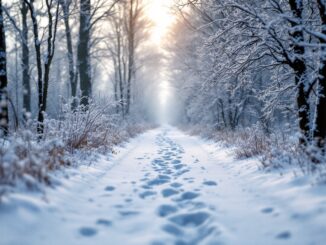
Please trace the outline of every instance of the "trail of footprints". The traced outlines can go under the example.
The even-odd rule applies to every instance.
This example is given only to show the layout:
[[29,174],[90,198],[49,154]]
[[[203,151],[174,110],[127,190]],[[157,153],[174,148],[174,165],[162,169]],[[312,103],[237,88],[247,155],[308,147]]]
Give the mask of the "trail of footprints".
[[[133,181],[129,182],[135,187],[134,192],[124,199],[126,204],[134,202],[132,197],[135,193],[140,198],[144,200],[151,199],[153,200],[161,196],[167,202],[157,207],[156,214],[163,219],[165,219],[165,224],[161,227],[163,232],[167,233],[175,240],[174,245],[184,245],[197,244],[211,236],[216,243],[209,244],[220,244],[216,239],[221,233],[210,213],[214,208],[207,206],[204,202],[200,201],[200,188],[189,188],[188,184],[194,183],[194,177],[184,177],[184,174],[190,171],[190,166],[183,163],[181,159],[184,152],[183,148],[174,142],[163,134],[157,136],[156,143],[159,146],[158,157],[151,161],[152,170],[147,166],[143,168],[144,176],[140,180],[141,184],[140,187],[141,191],[138,191],[139,182]],[[140,214],[140,211],[128,210],[124,210],[124,205],[119,204],[114,206],[118,210],[118,214],[122,217],[127,218],[131,218]],[[79,230],[80,235],[87,237],[95,236],[98,232],[97,228],[91,227],[81,227]],[[109,228],[113,225],[112,221],[105,219],[99,219],[94,223],[98,227]],[[290,231],[283,231],[276,236],[277,239],[285,240],[291,237]],[[210,180],[206,180],[201,183],[201,187],[205,185],[208,189],[219,185],[214,181]],[[272,207],[262,208],[261,213],[266,214],[271,214],[275,211]],[[117,190],[114,186],[106,186],[104,190],[107,193],[111,193]],[[143,156],[135,160],[146,161],[150,159],[147,153]],[[161,241],[154,241],[151,245],[164,245],[165,243]],[[193,163],[198,164],[199,160],[195,159]],[[88,202],[95,202],[91,197]],[[201,170],[206,170],[202,166]],[[122,183],[129,183],[125,181]]]
[[[142,191],[138,192],[137,187],[139,183],[132,181],[131,184],[135,186],[134,193],[138,193],[138,197],[145,200],[150,198],[155,199],[160,195],[168,202],[157,207],[156,214],[165,220],[166,224],[162,226],[162,231],[171,235],[174,239],[176,245],[197,244],[206,237],[214,233],[218,235],[218,229],[211,224],[212,220],[209,212],[210,208],[200,201],[200,188],[193,191],[183,189],[184,185],[195,182],[193,177],[183,177],[184,174],[190,171],[190,167],[185,164],[181,161],[184,150],[178,145],[164,135],[158,135],[156,139],[156,143],[160,148],[158,152],[159,157],[152,160],[151,165],[152,169],[146,168],[142,169],[145,173],[141,181],[141,186]],[[131,218],[140,214],[140,211],[124,210],[125,206],[120,204],[113,206],[117,209],[120,216],[126,218]],[[91,237],[97,235],[98,231],[95,227],[83,227],[79,229],[80,236]],[[111,227],[113,222],[106,219],[99,219],[94,223],[99,227]],[[114,186],[107,186],[103,189],[106,193],[111,193],[117,190]],[[213,181],[205,181],[201,184],[208,187],[218,185]],[[135,160],[145,161],[151,158],[146,155]],[[125,203],[133,203],[133,198],[125,198]],[[151,245],[161,244],[165,244],[160,241],[154,242]],[[91,198],[90,203],[95,201]],[[110,194],[106,194],[105,196],[110,196]],[[198,162],[197,158],[194,163]],[[155,173],[156,177],[152,177]]]
[[[146,173],[142,187],[146,190],[139,194],[140,198],[154,198],[159,195],[166,199],[166,203],[159,206],[156,211],[158,216],[164,218],[166,224],[162,226],[162,230],[174,237],[175,245],[190,244],[197,244],[206,237],[215,233],[216,235],[219,231],[212,223],[213,219],[211,218],[210,209],[204,203],[199,201],[200,197],[200,190],[195,191],[184,188],[187,183],[194,183],[193,177],[187,178],[183,175],[190,171],[190,167],[181,161],[184,151],[181,147],[171,140],[163,135],[159,135],[156,140],[156,143],[160,148],[158,152],[159,157],[155,159],[151,163],[156,175],[155,177],[149,179],[150,172]],[[215,186],[218,184],[213,181],[206,181],[201,184],[208,186]],[[152,244],[162,244],[162,242],[157,241]]]

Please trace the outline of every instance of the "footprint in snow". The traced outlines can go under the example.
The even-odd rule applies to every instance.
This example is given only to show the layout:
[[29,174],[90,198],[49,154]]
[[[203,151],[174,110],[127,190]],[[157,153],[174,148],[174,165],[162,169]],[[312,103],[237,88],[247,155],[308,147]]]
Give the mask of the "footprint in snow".
[[203,184],[209,186],[217,186],[217,183],[214,181],[204,181]]
[[120,215],[126,217],[138,215],[140,213],[137,211],[120,211]]
[[97,230],[93,228],[89,227],[83,227],[79,229],[79,232],[82,236],[87,237],[91,237],[96,235],[97,234]]
[[133,199],[131,198],[126,198],[125,201],[127,203],[129,203],[133,201]]
[[115,189],[115,187],[111,186],[107,186],[105,189],[105,191],[114,191]]
[[165,162],[163,160],[159,159],[154,159],[153,162],[155,164],[159,164]]
[[191,200],[197,198],[200,194],[193,192],[187,191],[189,192],[184,192],[181,196],[179,200],[178,198],[178,201],[182,201]]
[[179,160],[174,160],[173,159],[172,164],[180,164],[182,162]]
[[175,167],[174,168],[177,170],[181,169],[186,166],[183,164],[177,164],[173,166]]
[[183,170],[178,171],[176,174],[173,175],[177,177],[182,175],[190,171],[189,169],[185,169]]
[[177,207],[170,205],[162,205],[158,208],[157,212],[160,217],[165,217],[178,211]]
[[170,181],[170,177],[166,175],[159,175],[158,177],[150,181],[149,180],[147,184],[150,186],[153,186],[160,185],[164,184]]
[[182,187],[182,184],[175,182],[170,185],[170,186],[175,188],[179,188]]
[[152,189],[152,187],[147,185],[142,185],[141,187],[144,189]]
[[139,194],[139,196],[140,198],[145,199],[147,197],[151,196],[155,196],[157,193],[154,191],[146,191]]
[[290,238],[291,238],[291,233],[289,231],[285,231],[280,233],[276,236],[277,239],[286,240]]
[[198,213],[194,213],[182,214],[176,215],[168,219],[172,222],[180,226],[185,227],[197,227],[203,224],[210,216],[208,213],[204,212],[196,212]]
[[167,189],[162,190],[162,193],[163,197],[167,198],[168,197],[175,195],[179,193],[177,190],[171,188],[167,188]]
[[173,173],[171,170],[166,170],[162,173],[165,174],[169,175]]
[[105,219],[98,219],[96,223],[98,225],[110,227],[108,226],[112,226],[112,221]]
[[162,230],[168,233],[177,237],[181,236],[182,234],[183,236],[183,231],[177,227],[171,224],[168,224],[164,226],[163,225]]
[[264,208],[260,211],[263,213],[268,214],[273,212],[274,210],[274,208],[270,207],[266,207],[268,208]]
[[205,208],[207,207],[205,203],[201,202],[194,202],[193,205],[194,209],[198,209],[196,210],[200,209]]

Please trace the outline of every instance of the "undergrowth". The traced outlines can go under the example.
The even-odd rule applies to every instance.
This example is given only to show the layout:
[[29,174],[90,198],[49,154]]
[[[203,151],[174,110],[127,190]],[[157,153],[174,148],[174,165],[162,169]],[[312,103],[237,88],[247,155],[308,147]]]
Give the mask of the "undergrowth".
[[123,118],[114,112],[115,108],[111,104],[103,105],[92,103],[87,109],[80,107],[71,112],[69,104],[63,106],[62,112],[58,119],[46,119],[44,125],[45,131],[41,140],[36,133],[36,121],[30,120],[24,127],[13,133],[7,138],[0,141],[0,186],[14,186],[18,183],[22,183],[29,188],[33,188],[39,183],[44,183],[51,186],[51,172],[65,166],[72,166],[71,159],[78,153],[87,153],[83,155],[90,155],[95,152],[105,154],[114,151],[113,147],[139,134],[152,127],[152,125],[127,118]]
[[196,125],[184,129],[189,133],[193,135],[200,135],[201,137],[222,143],[224,146],[233,148],[237,159],[257,158],[260,162],[263,168],[269,170],[275,169],[282,170],[290,169],[298,173],[298,169],[302,175],[312,175],[317,177],[318,182],[322,182],[326,183],[326,149],[322,150],[310,143],[309,143],[304,147],[299,144],[299,136],[293,135],[287,132],[279,132],[268,134],[258,127],[246,128],[234,130],[217,130],[208,125]]

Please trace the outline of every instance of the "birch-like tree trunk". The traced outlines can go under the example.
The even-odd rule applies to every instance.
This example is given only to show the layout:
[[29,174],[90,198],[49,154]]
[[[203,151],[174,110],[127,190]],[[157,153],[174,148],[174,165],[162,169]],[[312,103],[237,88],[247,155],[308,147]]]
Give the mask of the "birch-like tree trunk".
[[92,92],[91,70],[90,51],[90,41],[91,35],[90,31],[91,25],[90,26],[91,16],[91,4],[90,0],[80,0],[80,26],[79,31],[78,54],[78,66],[80,81],[81,97],[82,95],[81,101],[81,105],[87,107],[89,104],[89,99],[91,98]]
[[[318,92],[317,90],[318,95],[316,107],[316,112],[314,130],[314,137],[317,141],[319,147],[324,147],[326,139],[326,39],[320,38],[321,45],[320,56],[320,64],[318,80]],[[322,0],[317,0],[322,26],[322,30],[321,31],[324,36],[326,36],[326,2]]]
[[28,37],[28,26],[27,22],[28,8],[25,2],[22,0],[21,3],[22,28],[22,74],[23,96],[23,105],[24,117],[27,115],[24,113],[30,113],[31,111],[31,95],[30,74],[29,54]]
[[2,7],[2,0],[0,0],[0,130],[4,136],[8,135],[9,124],[8,109],[8,94],[7,87],[8,83],[7,76],[7,70],[6,65],[7,67],[6,56],[6,47],[5,34],[4,23]]

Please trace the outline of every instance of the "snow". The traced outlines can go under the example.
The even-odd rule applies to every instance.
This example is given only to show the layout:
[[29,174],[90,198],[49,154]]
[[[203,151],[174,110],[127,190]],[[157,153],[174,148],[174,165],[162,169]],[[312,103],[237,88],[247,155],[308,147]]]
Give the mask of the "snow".
[[83,165],[76,169],[70,169],[56,173],[57,184],[55,188],[46,187],[44,193],[13,193],[3,198],[0,207],[0,244],[13,245],[28,244],[129,244],[133,245],[188,244],[323,244],[326,239],[326,186],[311,185],[308,179],[303,177],[295,178],[289,173],[282,176],[275,172],[267,173],[259,169],[259,163],[255,160],[235,160],[231,151],[216,144],[193,136],[189,136],[174,128],[166,126],[148,132],[132,140],[124,147],[120,147],[116,156],[102,156],[90,165]]

